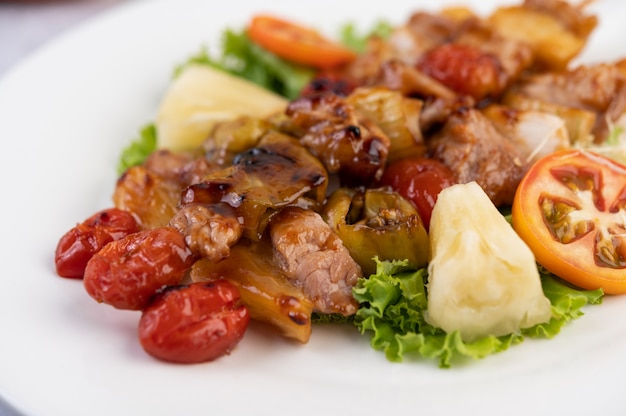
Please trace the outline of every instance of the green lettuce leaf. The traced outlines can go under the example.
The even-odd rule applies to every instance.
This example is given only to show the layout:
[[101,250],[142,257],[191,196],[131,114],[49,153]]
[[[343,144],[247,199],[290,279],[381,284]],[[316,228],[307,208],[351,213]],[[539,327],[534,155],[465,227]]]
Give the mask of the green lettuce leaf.
[[425,358],[437,361],[440,367],[448,368],[455,362],[460,362],[466,359],[480,359],[492,354],[506,350],[512,345],[522,342],[525,337],[539,337],[550,338],[558,333],[561,327],[571,320],[583,315],[581,309],[584,305],[600,303],[603,291],[581,291],[569,287],[547,272],[541,271],[543,290],[552,303],[553,318],[547,323],[537,325],[514,334],[499,337],[489,336],[470,343],[464,342],[457,331],[448,333],[427,323],[424,317],[427,306],[427,295],[425,287],[427,276],[427,269],[412,270],[406,261],[380,261],[376,258],[377,272],[368,278],[360,279],[353,290],[354,297],[361,305],[355,316],[354,323],[362,334],[369,333],[371,337],[370,342],[373,348],[384,352],[388,360],[398,362],[410,358]]
[[213,57],[205,46],[201,50],[175,69],[174,76],[180,73],[188,64],[199,64],[208,65],[248,80],[290,99],[297,97],[305,86],[311,81],[315,74],[313,69],[291,63],[264,49],[251,41],[244,31],[237,32],[227,28],[222,34],[221,43],[221,54]]
[[573,288],[569,285],[540,266],[539,267],[540,274],[542,281],[542,285],[544,293],[551,303],[552,317],[549,322],[533,326],[522,331],[527,336],[551,338],[559,333],[562,327],[570,321],[580,317],[584,314],[582,308],[587,305],[596,305],[601,303],[603,298],[604,293],[601,289],[595,290],[581,290]]
[[139,136],[132,141],[121,152],[117,167],[117,174],[120,175],[124,173],[130,167],[142,164],[147,157],[157,148],[157,133],[154,123],[149,123],[140,130]]
[[340,42],[357,53],[362,53],[366,51],[368,40],[375,36],[384,39],[390,35],[394,27],[388,22],[384,20],[378,20],[372,28],[364,33],[359,33],[356,27],[353,23],[348,23],[342,26],[340,30]]

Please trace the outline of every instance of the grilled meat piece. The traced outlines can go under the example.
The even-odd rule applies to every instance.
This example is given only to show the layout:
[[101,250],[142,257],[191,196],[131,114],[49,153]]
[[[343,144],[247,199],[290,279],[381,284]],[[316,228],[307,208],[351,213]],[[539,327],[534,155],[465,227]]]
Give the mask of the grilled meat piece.
[[515,100],[515,96],[568,108],[573,108],[583,110],[595,115],[595,124],[591,130],[596,142],[602,142],[608,134],[609,124],[615,123],[626,111],[626,77],[616,64],[599,64],[591,66],[579,66],[571,70],[560,72],[551,72],[539,74],[528,77],[518,84],[509,94],[509,100]]
[[118,208],[132,213],[142,230],[153,229],[166,226],[176,211],[182,186],[175,181],[160,176],[142,166],[138,165],[127,169],[117,181],[113,196],[114,205]]
[[386,164],[390,141],[380,128],[357,112],[352,105],[348,104],[343,98],[332,94],[323,94],[314,96],[301,97],[291,102],[288,106],[286,112],[294,126],[302,131],[301,143],[322,161],[329,173],[337,173],[342,184],[347,186],[366,185],[380,177]]
[[344,69],[346,73],[351,79],[357,80],[360,85],[373,85],[375,79],[379,77],[380,67],[389,61],[398,61],[413,67],[426,51],[441,44],[451,41],[456,35],[461,25],[460,21],[441,15],[422,12],[417,12],[411,16],[406,23],[395,28],[387,39],[371,38],[368,43],[366,51]]
[[205,157],[190,153],[174,152],[167,149],[159,149],[149,155],[143,164],[146,170],[166,180],[184,187],[197,182],[203,177],[218,168],[218,166],[209,162]]
[[169,225],[185,236],[185,241],[192,253],[216,262],[229,256],[231,247],[240,239],[244,228],[239,222],[233,208],[223,203],[211,205],[191,204],[184,205],[172,218]]
[[217,168],[203,157],[189,153],[175,153],[164,149],[153,152],[141,165],[131,167],[118,179],[113,196],[113,200],[116,207],[131,212],[138,222],[142,229],[151,229],[166,226],[176,212],[182,189],[198,180]]
[[381,65],[378,75],[370,81],[373,86],[383,87],[398,92],[407,97],[415,97],[423,101],[422,109],[419,114],[419,126],[423,131],[427,131],[433,126],[446,120],[449,115],[460,107],[474,106],[474,100],[469,96],[458,96],[454,91],[433,78],[427,75],[412,65],[407,64],[398,60],[389,60]]
[[362,277],[361,268],[352,258],[340,239],[332,231],[319,214],[295,207],[290,207],[283,210],[272,219],[270,226],[270,236],[274,247],[275,259],[280,268],[288,278],[294,280],[302,287],[305,294],[313,303],[315,310],[324,313],[339,313],[347,316],[356,313],[357,303],[352,296],[352,289],[358,278]]
[[388,164],[398,159],[413,156],[420,156],[424,154],[425,148],[419,121],[423,104],[421,100],[405,97],[401,93],[381,87],[374,87],[370,88],[360,87],[346,98],[347,102],[353,106],[358,112],[377,125],[389,139]]
[[426,143],[433,158],[438,159],[451,168],[460,184],[475,181],[481,186],[496,206],[511,204],[518,184],[527,168],[522,162],[517,150],[509,139],[498,132],[490,121],[479,111],[475,109],[461,109],[453,114],[438,133]]
[[258,240],[262,235],[269,219],[276,210],[292,205],[314,207],[325,199],[328,175],[320,161],[312,155],[293,137],[272,130],[263,136],[258,145],[236,156],[232,165],[207,175],[198,183],[189,186],[182,192],[181,205],[196,203],[209,205],[223,203],[230,205],[241,220],[244,228],[243,235],[252,240]]

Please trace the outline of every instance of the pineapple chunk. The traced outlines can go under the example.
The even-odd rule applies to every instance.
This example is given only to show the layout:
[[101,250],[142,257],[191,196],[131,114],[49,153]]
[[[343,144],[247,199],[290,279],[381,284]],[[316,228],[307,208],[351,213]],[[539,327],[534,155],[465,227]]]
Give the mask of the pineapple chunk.
[[534,255],[496,208],[476,181],[465,184],[457,184],[443,190],[439,195],[432,214],[430,226],[431,250],[431,260],[429,264],[428,303],[426,318],[428,322],[448,332],[458,331],[464,341],[470,342],[489,335],[503,336],[549,320],[551,316],[551,304],[543,293]]
[[217,123],[232,120],[240,116],[248,116],[262,118],[284,110],[287,104],[286,99],[251,82],[205,65],[192,65],[185,69],[174,81],[167,90],[159,108],[156,120],[158,147],[177,151],[194,149],[204,141]]

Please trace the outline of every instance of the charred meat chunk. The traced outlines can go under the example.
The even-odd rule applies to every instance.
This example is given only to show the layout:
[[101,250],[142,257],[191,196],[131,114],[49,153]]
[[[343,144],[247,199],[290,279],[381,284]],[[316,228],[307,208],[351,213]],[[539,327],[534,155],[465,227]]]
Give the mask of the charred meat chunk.
[[386,162],[390,143],[389,139],[380,128],[357,112],[352,105],[348,104],[345,99],[333,94],[324,94],[316,96],[302,97],[293,101],[288,105],[286,113],[291,119],[293,124],[303,132],[300,140],[302,144],[321,160],[329,173],[337,173],[342,183],[348,186],[365,185],[381,177]]

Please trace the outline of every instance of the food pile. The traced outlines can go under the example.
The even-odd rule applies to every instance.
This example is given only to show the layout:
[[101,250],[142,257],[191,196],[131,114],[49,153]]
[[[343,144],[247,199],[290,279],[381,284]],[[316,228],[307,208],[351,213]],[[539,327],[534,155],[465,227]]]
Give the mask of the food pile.
[[402,26],[384,26],[360,39],[349,25],[342,42],[331,40],[312,29],[274,16],[256,15],[241,33],[227,31],[221,58],[204,52],[178,68],[154,122],[126,152],[111,207],[95,214],[63,235],[56,250],[56,268],[60,276],[82,279],[88,295],[115,308],[141,311],[138,336],[144,349],[158,359],[185,363],[209,361],[231,352],[244,336],[250,320],[265,321],[286,338],[306,344],[316,322],[353,324],[393,361],[413,355],[436,359],[445,368],[460,355],[480,358],[503,350],[529,336],[553,337],[565,323],[581,315],[581,306],[600,302],[604,294],[626,294],[626,167],[624,161],[626,114],[626,61],[575,66],[570,63],[584,47],[598,20],[583,8],[560,0],[526,0],[521,5],[502,7],[484,18],[461,6],[436,13],[415,11]]

